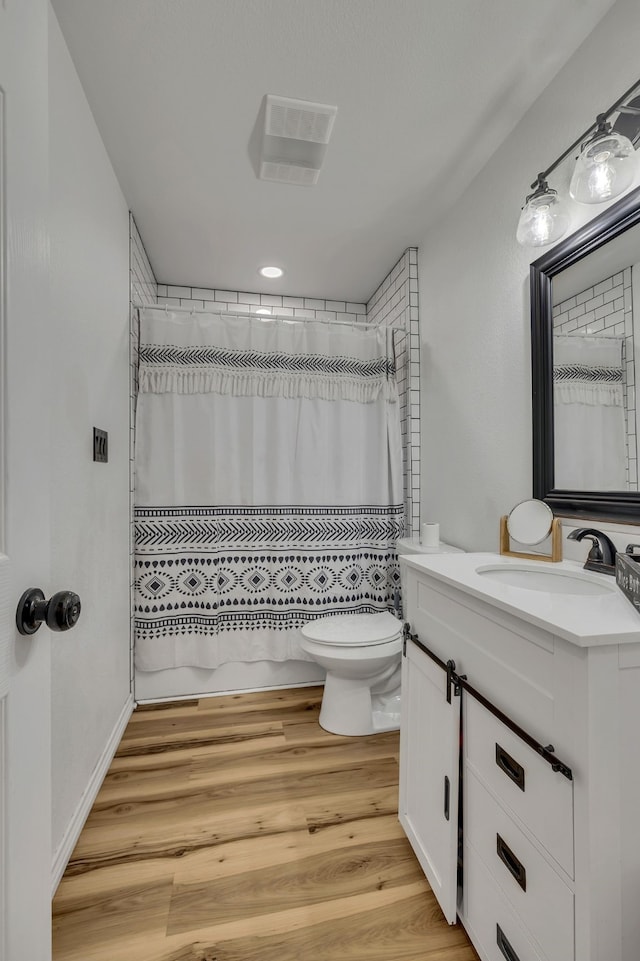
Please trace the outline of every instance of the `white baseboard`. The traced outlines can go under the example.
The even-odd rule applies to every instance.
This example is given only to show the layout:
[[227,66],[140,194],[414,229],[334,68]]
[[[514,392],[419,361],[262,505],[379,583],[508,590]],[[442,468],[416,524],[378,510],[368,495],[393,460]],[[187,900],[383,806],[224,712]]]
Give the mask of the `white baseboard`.
[[74,848],[113,758],[134,708],[133,695],[130,695],[124,706],[86,788],[68,826],[64,836],[53,857],[52,872],[52,898],[63,875]]

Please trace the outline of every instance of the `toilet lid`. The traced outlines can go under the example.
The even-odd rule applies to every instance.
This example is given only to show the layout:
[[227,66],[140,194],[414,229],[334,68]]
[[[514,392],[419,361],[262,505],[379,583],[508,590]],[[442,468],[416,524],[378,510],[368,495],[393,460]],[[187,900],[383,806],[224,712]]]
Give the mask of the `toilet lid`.
[[311,621],[302,627],[302,635],[311,640],[338,645],[365,645],[380,644],[396,638],[402,633],[402,623],[389,611],[373,614],[343,614],[327,616]]

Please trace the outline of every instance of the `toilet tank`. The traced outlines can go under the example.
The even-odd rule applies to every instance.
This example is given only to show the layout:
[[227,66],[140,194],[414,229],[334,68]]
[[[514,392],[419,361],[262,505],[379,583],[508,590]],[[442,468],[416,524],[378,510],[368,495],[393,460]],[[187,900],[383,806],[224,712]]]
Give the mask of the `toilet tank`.
[[441,541],[437,547],[426,547],[420,544],[419,540],[411,538],[398,538],[396,546],[398,555],[423,553],[424,554],[434,554],[464,552],[461,549],[445,543]]

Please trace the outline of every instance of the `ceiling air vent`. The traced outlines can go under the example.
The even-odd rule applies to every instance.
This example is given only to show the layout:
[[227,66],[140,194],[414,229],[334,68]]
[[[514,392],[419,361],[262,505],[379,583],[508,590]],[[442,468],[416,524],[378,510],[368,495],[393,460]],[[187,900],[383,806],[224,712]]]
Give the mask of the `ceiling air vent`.
[[308,141],[323,144],[328,144],[338,107],[267,95],[265,133],[270,136]]
[[338,107],[327,105],[266,95],[265,124],[262,144],[260,174],[261,179],[305,186],[314,186],[317,182]]
[[261,165],[261,171],[260,175],[261,179],[285,183],[289,183],[307,186],[312,186],[317,183],[320,170],[298,164],[279,162],[263,161]]

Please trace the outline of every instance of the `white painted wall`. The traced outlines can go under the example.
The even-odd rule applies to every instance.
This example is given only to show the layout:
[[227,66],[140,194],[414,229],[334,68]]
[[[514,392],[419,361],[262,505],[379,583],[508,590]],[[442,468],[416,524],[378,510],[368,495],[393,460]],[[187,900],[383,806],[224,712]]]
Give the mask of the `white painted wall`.
[[[422,517],[440,522],[442,539],[470,550],[497,550],[499,517],[532,493],[530,341],[529,324],[529,264],[548,248],[527,251],[516,244],[515,232],[520,210],[531,182],[618,97],[637,80],[640,44],[640,6],[636,0],[619,0],[556,77],[441,223],[419,240],[422,408]],[[595,209],[580,208],[570,232],[608,206],[599,204]],[[571,170],[568,164],[549,180],[558,189],[567,185]]]
[[[51,399],[54,429],[52,440],[51,538],[53,547],[52,588],[78,591],[83,607],[80,622],[71,632],[52,635],[52,686],[53,848],[54,854],[77,827],[78,811],[130,695],[129,630],[129,286],[128,209],[85,98],[53,11],[49,12],[51,304],[43,319],[55,329],[55,345],[51,363],[56,372],[57,389]],[[92,462],[92,426],[109,431],[109,464]]]

